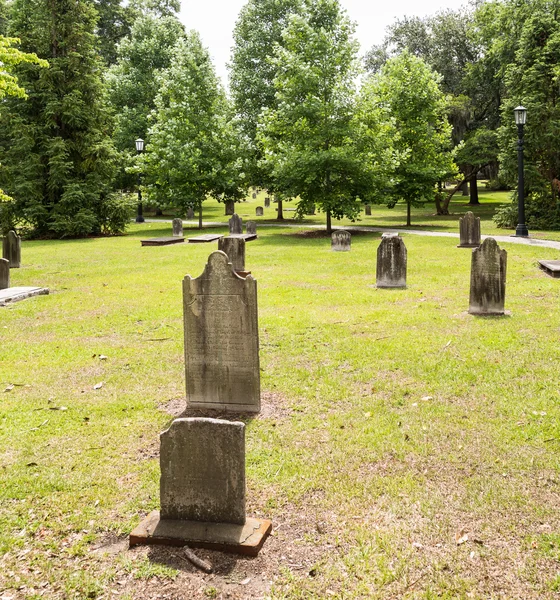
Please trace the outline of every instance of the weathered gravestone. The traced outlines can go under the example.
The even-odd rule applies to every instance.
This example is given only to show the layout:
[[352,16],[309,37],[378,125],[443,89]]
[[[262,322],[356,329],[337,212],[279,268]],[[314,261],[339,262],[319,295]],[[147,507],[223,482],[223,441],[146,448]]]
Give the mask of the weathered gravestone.
[[0,289],[6,289],[10,287],[10,275],[9,262],[7,259],[1,258],[0,261]]
[[194,207],[188,207],[187,210],[186,218],[190,220],[194,219],[195,217]]
[[264,206],[265,208],[269,208],[270,206],[270,199],[269,197],[265,197],[264,202]]
[[230,200],[227,200],[225,204],[225,215],[228,216],[233,215],[235,212],[235,205],[234,201]]
[[229,221],[229,234],[242,234],[243,230],[242,219],[237,214],[233,214],[233,215]]
[[365,215],[367,216],[371,216],[371,206],[369,205],[365,205],[364,210],[365,208]]
[[183,282],[186,381],[187,402],[188,408],[212,408],[235,412],[247,412],[256,413],[260,411],[260,384],[257,294],[257,283],[249,274],[245,279],[236,274],[225,252],[217,251],[210,255],[203,274],[197,278],[186,276]]
[[406,288],[407,259],[407,250],[403,241],[397,234],[391,234],[387,236],[384,234],[377,251],[377,262],[376,285],[379,288]]
[[252,235],[256,235],[257,231],[257,225],[255,221],[247,221],[246,224],[246,234]]
[[350,251],[351,247],[351,234],[348,232],[343,230],[333,231],[331,238],[331,251]]
[[252,196],[253,199],[256,199],[257,198],[257,194],[255,193],[253,193]]
[[183,237],[183,226],[182,219],[178,218],[174,218],[172,222],[173,236],[176,237]]
[[271,530],[271,521],[246,517],[245,446],[245,423],[207,418],[177,418],[160,436],[160,511],[153,511],[130,535],[130,545],[149,544],[185,545],[209,548],[256,556]]
[[468,211],[464,216],[459,218],[460,240],[459,248],[475,248],[479,246],[481,242],[480,218],[475,216],[472,212]]
[[504,315],[507,256],[507,252],[500,249],[496,241],[492,238],[486,238],[479,248],[472,251],[469,313],[477,315]]
[[218,249],[226,254],[235,271],[238,272],[240,271],[245,272],[245,240],[238,237],[223,237],[218,240]]
[[3,239],[3,257],[9,261],[9,268],[20,268],[21,264],[21,238],[13,231],[9,231],[7,235]]
[[264,211],[263,207],[259,207],[261,206],[257,207],[256,208],[256,216],[264,216]]

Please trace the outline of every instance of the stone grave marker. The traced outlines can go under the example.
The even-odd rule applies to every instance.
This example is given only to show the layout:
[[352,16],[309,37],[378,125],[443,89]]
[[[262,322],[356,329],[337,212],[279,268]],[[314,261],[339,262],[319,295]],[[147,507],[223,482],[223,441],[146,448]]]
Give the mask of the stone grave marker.
[[202,275],[195,279],[187,275],[183,281],[185,356],[187,406],[191,408],[210,408],[236,412],[258,413],[260,409],[260,385],[257,286],[256,280],[250,275],[244,278],[236,274],[226,254],[220,251],[211,253]]
[[263,207],[259,207],[261,206],[257,207],[256,208],[256,216],[264,216],[264,211]]
[[146,544],[187,545],[256,556],[271,530],[271,521],[246,517],[245,442],[245,423],[208,418],[179,418],[174,420],[169,428],[160,434],[160,511],[153,511],[130,535],[130,545]]
[[191,220],[195,218],[195,214],[194,209],[193,207],[188,207],[187,209],[186,218],[189,220]]
[[0,290],[10,288],[10,276],[9,261],[4,258],[0,258]]
[[235,202],[232,200],[228,200],[225,204],[225,214],[226,216],[230,216],[234,214],[235,212]]
[[494,238],[486,238],[481,246],[472,251],[469,313],[476,315],[504,315],[506,279],[507,254],[506,250],[501,250]]
[[255,199],[257,198],[257,195],[254,191],[252,194],[252,198]]
[[351,251],[351,234],[348,232],[343,230],[333,231],[331,238],[331,251]]
[[364,210],[365,208],[365,215],[367,216],[371,216],[371,206],[369,205],[365,205]]
[[255,221],[247,221],[246,224],[246,233],[250,235],[256,235],[257,231],[257,225]]
[[403,240],[396,234],[383,235],[377,251],[377,262],[376,285],[379,288],[406,288],[407,259],[407,250]]
[[233,214],[233,215],[229,220],[229,234],[242,234],[243,230],[242,219],[237,214]]
[[245,272],[245,239],[238,237],[223,237],[218,240],[218,249],[226,254],[235,271],[238,272]]
[[464,216],[459,218],[460,240],[459,248],[475,248],[479,246],[481,242],[480,218],[475,216],[472,212],[468,211]]
[[9,261],[9,268],[20,268],[21,264],[21,239],[12,229],[3,239],[3,257]]
[[270,199],[269,197],[265,197],[264,202],[264,206],[265,208],[269,208],[270,206]]
[[178,218],[174,218],[172,222],[173,234],[174,237],[183,237],[183,226],[182,219]]

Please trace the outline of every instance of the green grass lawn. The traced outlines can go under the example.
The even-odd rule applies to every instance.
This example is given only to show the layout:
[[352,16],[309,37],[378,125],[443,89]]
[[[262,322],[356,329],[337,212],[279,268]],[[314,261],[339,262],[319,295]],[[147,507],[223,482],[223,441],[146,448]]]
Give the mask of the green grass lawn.
[[[247,421],[248,514],[270,518],[276,529],[257,559],[232,558],[197,550],[217,566],[210,577],[193,569],[177,550],[126,549],[126,534],[159,502],[158,436],[184,398],[183,338],[181,284],[184,274],[198,276],[215,244],[140,247],[140,238],[169,235],[170,224],[133,225],[129,235],[111,239],[23,242],[21,269],[11,270],[12,284],[49,286],[52,295],[34,298],[0,309],[0,598],[8,598],[261,598],[290,599],[425,598],[556,598],[560,592],[560,538],[559,281],[546,277],[536,266],[537,259],[558,259],[558,251],[508,244],[506,308],[512,314],[498,318],[477,318],[467,315],[471,251],[456,248],[457,239],[404,236],[408,251],[408,289],[376,290],[375,263],[379,234],[354,235],[351,253],[331,253],[329,239],[288,228],[259,226],[259,239],[247,245],[247,267],[258,281],[263,414]],[[375,207],[370,224],[395,226],[404,213]],[[414,225],[431,217],[414,212]]]

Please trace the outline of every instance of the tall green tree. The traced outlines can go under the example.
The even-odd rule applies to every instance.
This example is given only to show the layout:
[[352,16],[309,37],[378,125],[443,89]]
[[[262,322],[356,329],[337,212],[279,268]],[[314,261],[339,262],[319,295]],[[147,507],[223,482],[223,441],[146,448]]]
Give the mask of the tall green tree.
[[216,75],[208,52],[202,45],[198,34],[193,31],[175,46],[170,67],[158,77],[159,92],[155,101],[156,109],[152,115],[153,123],[148,132],[150,142],[142,159],[142,169],[145,174],[146,187],[152,201],[161,205],[170,205],[178,207],[184,215],[189,207],[199,210],[199,226],[202,227],[202,203],[209,194],[221,201],[239,200],[245,195],[240,183],[241,166],[237,149],[237,136],[230,119],[231,111],[225,94]]
[[104,228],[115,163],[115,155],[110,136],[110,123],[101,76],[102,65],[97,52],[94,30],[97,16],[94,7],[84,0],[15,0],[10,20],[10,33],[20,38],[22,51],[33,52],[50,63],[47,70],[36,64],[21,63],[14,70],[20,84],[27,92],[29,98],[6,98],[0,108],[0,123],[2,134],[0,150],[0,181],[3,188],[14,200],[1,206],[3,223],[18,221],[33,230],[36,235],[76,236],[99,232]]
[[115,63],[117,59],[117,45],[125,36],[129,35],[132,23],[135,17],[135,10],[131,4],[124,5],[121,0],[94,0],[94,5],[98,13],[98,18],[96,28],[96,33],[98,37],[98,48],[100,54],[107,65],[111,65]]
[[283,35],[283,45],[277,45],[273,64],[277,70],[274,82],[278,107],[264,111],[260,139],[265,152],[262,164],[275,182],[275,186],[288,196],[298,197],[297,214],[302,215],[315,205],[327,215],[327,232],[332,230],[331,217],[339,218],[343,217],[356,218],[360,208],[359,196],[364,187],[364,173],[361,159],[356,152],[354,111],[356,94],[355,80],[358,73],[357,56],[358,45],[353,37],[354,27],[336,0],[308,0],[302,15],[293,15]]

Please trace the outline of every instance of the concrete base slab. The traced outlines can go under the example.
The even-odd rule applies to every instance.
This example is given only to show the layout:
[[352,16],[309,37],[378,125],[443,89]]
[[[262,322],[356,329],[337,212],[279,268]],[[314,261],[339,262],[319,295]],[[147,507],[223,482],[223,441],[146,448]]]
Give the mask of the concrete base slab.
[[49,288],[29,287],[11,287],[0,290],[0,306],[5,306],[5,305],[39,295],[49,295]]
[[560,278],[560,260],[539,260],[539,265],[542,270],[548,275],[554,278]]
[[206,243],[215,241],[225,236],[217,234],[205,234],[188,238],[188,243]]
[[257,234],[229,234],[229,236],[228,237],[244,239],[246,242],[251,241],[257,239]]
[[141,246],[159,246],[175,244],[184,242],[186,238],[177,236],[170,237],[166,237],[154,238],[143,240],[141,240]]
[[216,550],[250,556],[257,556],[265,541],[272,529],[272,523],[268,520],[252,518],[247,518],[246,523],[242,525],[227,523],[218,523],[161,519],[159,511],[153,511],[130,533],[129,540],[130,547],[138,545],[150,545],[187,546]]
[[480,244],[466,244],[462,245],[457,245],[457,248],[476,248],[480,247]]

